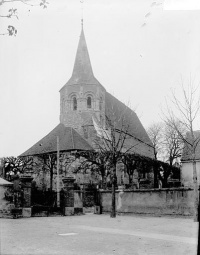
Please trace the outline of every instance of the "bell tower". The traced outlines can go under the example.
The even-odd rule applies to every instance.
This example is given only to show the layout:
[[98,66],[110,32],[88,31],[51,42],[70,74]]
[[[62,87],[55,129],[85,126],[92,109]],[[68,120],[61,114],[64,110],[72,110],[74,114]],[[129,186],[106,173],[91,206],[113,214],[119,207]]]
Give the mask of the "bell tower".
[[85,38],[83,27],[83,20],[82,22],[81,33],[76,54],[72,75],[68,82],[61,88],[60,93],[60,122],[67,126],[73,127],[76,130],[87,139],[92,136],[92,132],[94,132],[93,123],[93,118],[97,120],[101,125],[104,125],[105,119],[105,95],[106,91],[105,89],[94,76],[90,59]]

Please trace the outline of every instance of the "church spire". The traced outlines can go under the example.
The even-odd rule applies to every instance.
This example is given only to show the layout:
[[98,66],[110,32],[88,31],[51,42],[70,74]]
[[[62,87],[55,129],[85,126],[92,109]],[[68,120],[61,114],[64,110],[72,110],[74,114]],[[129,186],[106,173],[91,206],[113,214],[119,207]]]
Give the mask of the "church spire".
[[91,63],[85,38],[83,26],[83,19],[81,19],[81,33],[79,41],[73,70],[72,75],[70,79],[67,83],[68,84],[95,84],[93,85],[100,84],[94,76]]

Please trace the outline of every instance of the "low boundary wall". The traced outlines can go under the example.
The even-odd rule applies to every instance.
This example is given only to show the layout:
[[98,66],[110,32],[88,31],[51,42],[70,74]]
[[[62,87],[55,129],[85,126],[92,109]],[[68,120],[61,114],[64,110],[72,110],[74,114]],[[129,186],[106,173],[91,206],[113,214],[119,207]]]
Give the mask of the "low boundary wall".
[[[172,188],[168,189],[164,189],[132,190],[116,190],[116,209],[118,213],[132,213],[143,214],[166,215],[175,215],[192,216],[193,214],[194,203],[193,194],[193,189],[189,188]],[[111,197],[112,193],[109,191],[101,190],[100,192],[101,196],[101,200],[102,212],[110,212],[111,208]]]

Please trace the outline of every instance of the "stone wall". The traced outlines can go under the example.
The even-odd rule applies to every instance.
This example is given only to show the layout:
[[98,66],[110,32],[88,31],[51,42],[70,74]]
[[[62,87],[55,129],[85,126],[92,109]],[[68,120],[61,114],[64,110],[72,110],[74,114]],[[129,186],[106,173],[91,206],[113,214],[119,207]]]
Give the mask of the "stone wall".
[[[84,135],[82,128],[84,126],[88,123],[91,125],[92,117],[95,115],[100,122],[101,119],[105,119],[105,89],[100,85],[88,84],[80,85],[68,85],[64,87],[60,90],[60,122],[68,126],[72,127],[82,135]],[[87,109],[87,96],[90,96],[92,100],[91,108]],[[77,110],[73,110],[73,99],[74,95],[77,100]]]
[[[116,207],[118,213],[132,213],[143,214],[166,215],[180,215],[191,216],[193,213],[193,190],[188,188],[175,188],[171,189],[154,189],[142,190],[138,190],[116,191]],[[110,212],[111,206],[111,191],[101,191],[101,195],[102,211],[105,212]]]

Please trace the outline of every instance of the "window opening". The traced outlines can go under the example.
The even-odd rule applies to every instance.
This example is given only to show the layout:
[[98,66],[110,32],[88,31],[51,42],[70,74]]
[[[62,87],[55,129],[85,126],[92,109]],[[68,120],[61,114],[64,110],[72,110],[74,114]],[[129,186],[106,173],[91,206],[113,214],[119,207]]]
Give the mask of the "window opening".
[[76,97],[73,97],[73,110],[77,110],[77,101]]
[[91,97],[88,97],[87,100],[87,108],[91,108],[92,104],[92,102]]

